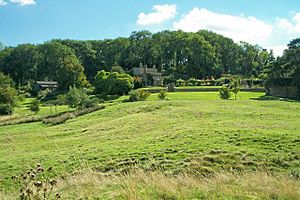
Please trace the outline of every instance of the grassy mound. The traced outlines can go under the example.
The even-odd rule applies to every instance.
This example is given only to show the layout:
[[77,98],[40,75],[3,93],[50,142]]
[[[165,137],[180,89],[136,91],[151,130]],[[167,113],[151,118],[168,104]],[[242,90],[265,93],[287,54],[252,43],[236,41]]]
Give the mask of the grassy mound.
[[17,191],[18,185],[9,178],[13,175],[17,175],[39,163],[47,167],[51,166],[54,170],[48,173],[48,177],[67,177],[80,169],[91,169],[97,173],[112,174],[126,173],[135,166],[145,172],[158,171],[170,174],[191,174],[195,176],[211,177],[222,171],[233,173],[246,174],[261,171],[280,176],[291,176],[295,179],[299,177],[300,157],[300,131],[300,104],[296,102],[289,102],[274,100],[255,100],[263,93],[241,93],[237,101],[230,100],[226,101],[219,100],[217,92],[199,93],[169,93],[167,97],[169,100],[160,101],[155,93],[148,102],[120,103],[109,106],[102,110],[70,120],[64,124],[50,127],[40,123],[33,123],[0,127],[0,189],[9,192]]

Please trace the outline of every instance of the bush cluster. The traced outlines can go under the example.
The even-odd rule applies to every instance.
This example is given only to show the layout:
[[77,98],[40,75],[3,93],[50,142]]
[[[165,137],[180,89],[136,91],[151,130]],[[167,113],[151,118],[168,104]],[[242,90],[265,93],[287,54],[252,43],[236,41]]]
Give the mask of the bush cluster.
[[103,70],[99,72],[98,72],[94,79],[96,79],[94,81],[95,93],[97,94],[118,95],[128,94],[131,89],[132,89],[134,85],[133,84],[134,80],[130,75],[123,73],[114,72],[110,73]]
[[264,80],[255,78],[244,78],[236,76],[229,75],[225,75],[216,80],[212,77],[208,79],[199,79],[191,78],[187,80],[179,79],[175,81],[176,85],[176,87],[185,86],[221,86],[231,84],[233,80],[238,79],[240,79],[241,84],[245,86],[250,88],[257,87],[263,87],[264,85]]
[[221,87],[223,88],[219,89],[219,95],[221,99],[229,99],[232,95],[232,91],[227,87]]
[[33,112],[38,113],[40,110],[40,101],[36,99],[37,100],[35,100],[30,104],[29,109]]
[[83,89],[74,87],[76,86],[71,87],[70,85],[69,92],[64,96],[59,96],[60,100],[59,98],[60,101],[64,101],[72,108],[88,108],[96,106],[98,103],[97,99],[92,99],[88,96],[86,91]]
[[142,101],[146,100],[150,95],[150,92],[143,90],[133,90],[129,92],[129,98],[128,100],[129,102]]
[[161,90],[159,94],[158,93],[158,98],[162,100],[164,100],[166,97],[167,96],[167,92],[165,90]]

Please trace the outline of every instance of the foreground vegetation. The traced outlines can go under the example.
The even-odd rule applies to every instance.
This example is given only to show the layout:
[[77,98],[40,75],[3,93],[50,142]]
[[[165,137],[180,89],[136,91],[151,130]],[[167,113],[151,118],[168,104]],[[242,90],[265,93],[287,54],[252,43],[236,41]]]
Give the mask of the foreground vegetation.
[[[104,198],[121,198],[134,199],[151,197],[166,198],[217,198],[223,195],[228,199],[238,197],[249,199],[256,197],[263,198],[296,199],[300,190],[281,187],[284,182],[291,188],[299,188],[300,167],[299,134],[300,106],[299,102],[290,102],[260,98],[264,93],[241,92],[237,95],[237,101],[229,100],[219,100],[217,92],[195,92],[191,93],[168,93],[167,100],[159,100],[157,94],[152,94],[148,101],[122,103],[118,101],[102,110],[70,120],[61,125],[51,126],[40,123],[34,123],[5,126],[0,127],[0,188],[6,192],[12,194],[18,191],[19,184],[9,177],[18,175],[40,163],[46,168],[51,167],[52,171],[46,172],[48,178],[55,178],[59,180],[57,188],[61,194],[79,196],[91,195],[100,196]],[[92,173],[97,173],[100,177],[94,176],[93,183],[86,179]],[[134,168],[140,169],[131,175],[119,176],[132,170]],[[270,191],[264,190],[261,181],[265,181]],[[99,184],[100,189],[98,194],[92,193]],[[229,173],[223,179],[219,172]],[[186,183],[180,184],[180,180],[184,179],[186,173]],[[252,183],[261,183],[255,189]],[[149,177],[143,174],[153,171]],[[162,183],[166,183],[169,188],[164,188]],[[134,178],[142,176],[150,179]],[[119,180],[110,185],[115,178]],[[111,174],[113,178],[104,178]],[[188,187],[188,181],[191,181],[191,187]],[[261,171],[268,174],[260,175]],[[169,174],[165,178],[162,174]],[[125,196],[131,194],[136,196]]]
[[[239,175],[228,173],[218,173],[211,177],[195,176],[188,174],[183,174],[172,176],[163,173],[159,171],[149,172],[138,170],[134,170],[126,174],[118,175],[103,175],[91,170],[85,170],[84,172],[80,172],[63,180],[59,180],[51,196],[51,197],[60,196],[66,199],[131,199],[282,199],[295,200],[299,199],[300,193],[300,182],[283,176],[277,177],[262,172]],[[15,199],[11,194],[0,193],[6,200]]]

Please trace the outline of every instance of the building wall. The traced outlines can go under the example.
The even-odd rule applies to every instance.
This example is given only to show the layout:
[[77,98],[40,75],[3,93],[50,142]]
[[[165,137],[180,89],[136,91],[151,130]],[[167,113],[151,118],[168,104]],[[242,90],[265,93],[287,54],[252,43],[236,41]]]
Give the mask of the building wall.
[[147,77],[147,73],[152,75],[154,81],[153,86],[161,86],[162,82],[161,72],[160,74],[156,68],[151,68],[139,67],[137,68],[133,68],[134,75],[137,76],[141,77],[143,79],[144,83],[146,83],[148,82]]

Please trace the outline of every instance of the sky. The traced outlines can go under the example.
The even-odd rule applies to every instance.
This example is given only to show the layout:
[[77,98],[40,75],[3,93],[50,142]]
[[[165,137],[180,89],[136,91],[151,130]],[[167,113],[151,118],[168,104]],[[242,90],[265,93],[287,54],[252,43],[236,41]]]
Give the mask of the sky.
[[244,41],[252,44],[256,44],[268,49],[273,49],[276,55],[280,55],[286,46],[291,40],[300,36],[300,0],[290,0],[286,1],[280,0],[167,0],[49,0],[0,0],[0,42],[7,46],[14,46],[24,43],[40,43],[58,38],[65,39],[77,39],[81,40],[102,39],[107,39],[119,37],[128,37],[133,31],[148,30],[152,32],[156,32],[164,30],[181,30],[189,32],[195,32],[201,29],[210,30],[233,39],[235,42]]

